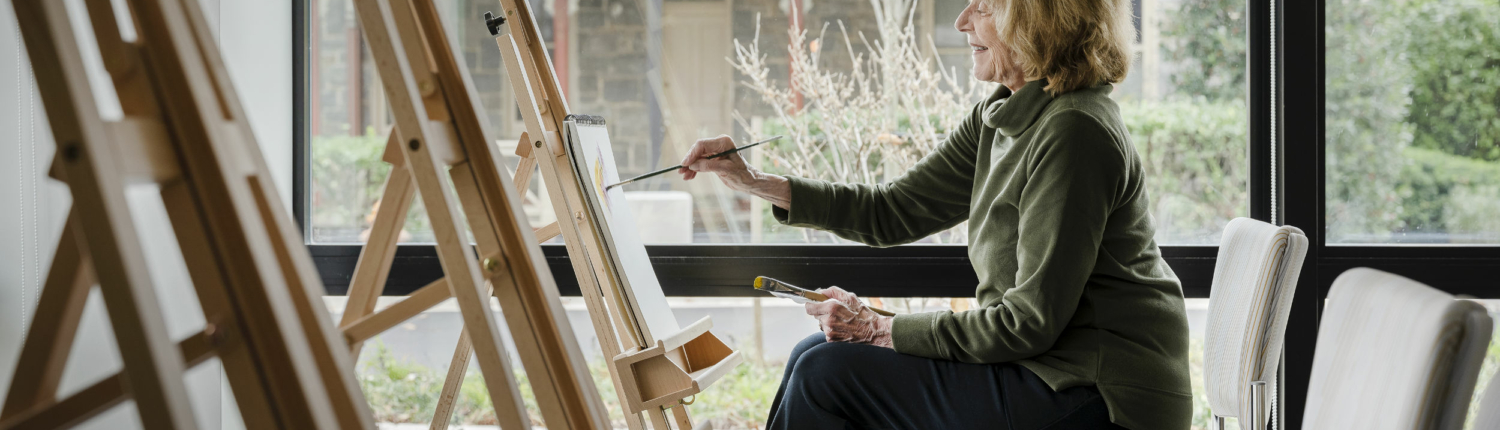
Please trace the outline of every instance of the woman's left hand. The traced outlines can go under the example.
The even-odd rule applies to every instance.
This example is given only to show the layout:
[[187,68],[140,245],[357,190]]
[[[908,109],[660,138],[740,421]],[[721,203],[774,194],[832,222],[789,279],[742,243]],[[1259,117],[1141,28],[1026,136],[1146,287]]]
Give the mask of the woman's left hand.
[[827,296],[830,299],[819,303],[804,304],[806,313],[816,318],[828,341],[867,344],[889,348],[893,348],[891,333],[892,317],[881,316],[864,306],[855,294],[842,290],[836,286],[816,291]]

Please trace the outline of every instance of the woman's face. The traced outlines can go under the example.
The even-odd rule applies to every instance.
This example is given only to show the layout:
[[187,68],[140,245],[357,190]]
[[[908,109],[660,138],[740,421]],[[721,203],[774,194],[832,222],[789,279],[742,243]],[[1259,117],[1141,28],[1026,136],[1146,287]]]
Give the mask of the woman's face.
[[972,54],[974,62],[973,75],[978,80],[1005,84],[1013,90],[1019,90],[1019,86],[1011,86],[1016,83],[1024,84],[1024,80],[1019,77],[1020,71],[1012,57],[1012,52],[1000,40],[995,22],[998,11],[984,0],[972,0],[955,21],[955,27],[966,35],[969,43],[973,49]]

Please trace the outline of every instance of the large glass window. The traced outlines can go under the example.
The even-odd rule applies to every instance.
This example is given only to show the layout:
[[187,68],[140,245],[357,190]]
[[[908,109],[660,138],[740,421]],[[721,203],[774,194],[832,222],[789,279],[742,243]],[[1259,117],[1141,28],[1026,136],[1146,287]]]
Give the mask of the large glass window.
[[1115,94],[1145,168],[1147,185],[1157,229],[1157,242],[1166,245],[1216,245],[1228,220],[1249,215],[1249,136],[1247,92],[1247,17],[1245,0],[1136,0],[1139,31],[1136,66]]
[[[952,24],[966,0],[792,0],[715,1],[531,0],[573,112],[605,116],[623,177],[674,164],[696,139],[726,133],[742,141],[781,133],[789,137],[747,156],[767,171],[838,181],[874,183],[894,179],[942,141],[973,104],[994,90],[994,84],[971,81],[968,41]],[[1136,0],[1135,64],[1129,76],[1114,92],[1143,159],[1161,244],[1215,244],[1226,221],[1248,213],[1247,172],[1246,38],[1244,0]],[[378,159],[391,124],[383,93],[348,0],[313,0],[310,14],[310,62],[311,240],[316,243],[362,242],[376,210],[387,166]],[[654,243],[832,243],[832,235],[781,226],[771,219],[769,204],[723,187],[715,178],[685,182],[668,175],[631,186],[628,195],[642,215],[644,240]],[[503,149],[511,149],[522,128],[497,51],[477,17],[499,7],[496,0],[438,0],[451,36],[467,65]],[[534,181],[524,206],[534,226],[554,219],[540,181]],[[421,211],[412,211],[402,238],[414,242],[431,242],[431,232]],[[925,240],[936,243],[964,242],[964,226]]]
[[1481,0],[1374,0],[1364,1],[1330,0],[1326,3],[1325,99],[1327,236],[1329,245],[1367,243],[1432,244],[1500,244],[1500,167],[1500,9],[1500,3]]

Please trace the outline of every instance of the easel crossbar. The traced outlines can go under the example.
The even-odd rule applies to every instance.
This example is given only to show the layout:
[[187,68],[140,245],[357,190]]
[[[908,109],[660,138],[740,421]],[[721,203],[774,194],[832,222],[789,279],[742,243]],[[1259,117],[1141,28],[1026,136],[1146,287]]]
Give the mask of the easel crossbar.
[[[13,429],[68,427],[87,420],[121,403],[130,398],[122,373],[117,372],[68,397],[49,404],[44,404],[0,422],[0,428]],[[178,349],[187,368],[195,367],[216,355],[214,335],[206,331],[192,335],[178,343]]]

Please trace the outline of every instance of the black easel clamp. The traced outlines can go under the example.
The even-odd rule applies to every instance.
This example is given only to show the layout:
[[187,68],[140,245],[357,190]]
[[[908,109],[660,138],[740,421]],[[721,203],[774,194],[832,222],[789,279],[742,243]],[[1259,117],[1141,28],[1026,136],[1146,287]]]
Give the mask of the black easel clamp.
[[484,15],[486,25],[492,36],[499,36],[499,27],[505,24],[506,20],[503,16],[499,17],[494,16],[490,11],[486,11]]

